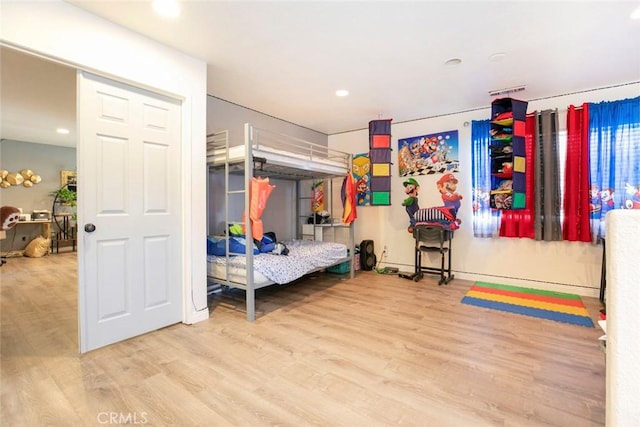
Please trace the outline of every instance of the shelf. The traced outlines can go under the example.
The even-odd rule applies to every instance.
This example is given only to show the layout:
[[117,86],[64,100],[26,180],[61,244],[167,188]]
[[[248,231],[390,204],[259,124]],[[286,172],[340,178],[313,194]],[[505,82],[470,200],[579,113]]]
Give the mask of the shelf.
[[[490,204],[493,209],[519,209],[524,208],[525,179],[525,143],[524,139],[527,102],[510,98],[501,98],[493,101],[491,106],[490,153],[491,194]],[[505,191],[505,183],[509,183],[509,189]]]

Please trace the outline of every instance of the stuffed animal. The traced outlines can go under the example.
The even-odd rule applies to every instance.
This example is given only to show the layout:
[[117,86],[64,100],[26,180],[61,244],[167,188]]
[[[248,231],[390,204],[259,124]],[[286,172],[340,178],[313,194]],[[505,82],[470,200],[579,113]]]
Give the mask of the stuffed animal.
[[31,241],[25,248],[22,254],[27,257],[37,258],[42,257],[50,253],[51,240],[45,238],[41,236],[38,236]]
[[19,218],[20,210],[17,208],[9,206],[2,206],[0,209],[0,230],[8,230],[17,224]]

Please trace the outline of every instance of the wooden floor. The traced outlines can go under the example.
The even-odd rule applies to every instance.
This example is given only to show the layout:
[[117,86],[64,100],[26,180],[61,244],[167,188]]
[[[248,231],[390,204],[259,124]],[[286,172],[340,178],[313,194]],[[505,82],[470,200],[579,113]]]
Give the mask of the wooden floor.
[[[38,259],[12,258],[0,269],[1,291],[1,426],[80,426],[126,424],[142,424],[152,426],[392,426],[604,426],[605,378],[604,354],[598,347],[599,330],[521,316],[460,304],[461,299],[472,283],[456,279],[447,286],[438,287],[430,276],[418,282],[363,271],[352,281],[336,275],[321,275],[290,286],[266,288],[258,294],[258,321],[249,324],[244,318],[242,294],[227,294],[210,299],[211,319],[191,326],[177,325],[79,356],[77,339],[76,288],[77,272],[75,254],[59,254]],[[599,308],[597,299],[583,298],[596,321]]]

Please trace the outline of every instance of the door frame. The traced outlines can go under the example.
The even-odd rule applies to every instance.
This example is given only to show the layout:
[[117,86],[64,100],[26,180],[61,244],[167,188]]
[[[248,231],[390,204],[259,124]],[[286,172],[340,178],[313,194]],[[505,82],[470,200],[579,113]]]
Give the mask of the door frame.
[[182,243],[184,323],[195,323],[210,318],[207,306],[206,199],[207,70],[206,62],[95,15],[74,5],[64,2],[43,3],[38,5],[38,14],[33,14],[33,4],[26,2],[3,2],[0,18],[0,44],[118,81],[182,100],[182,147],[183,239]]

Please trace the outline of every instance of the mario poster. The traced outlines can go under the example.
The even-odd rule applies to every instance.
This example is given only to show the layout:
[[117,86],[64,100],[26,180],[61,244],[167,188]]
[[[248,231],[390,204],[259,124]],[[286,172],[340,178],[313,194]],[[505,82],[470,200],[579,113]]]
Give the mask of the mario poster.
[[362,153],[353,155],[352,168],[352,175],[356,185],[356,203],[358,207],[371,205],[371,191],[370,187],[371,175],[371,162],[368,153]]
[[311,187],[313,196],[311,202],[311,208],[313,212],[320,212],[324,210],[324,181],[318,181],[313,183]]
[[458,131],[454,130],[440,133],[398,139],[398,157],[399,173],[401,177],[410,176],[425,175],[458,172],[459,168],[458,139]]

